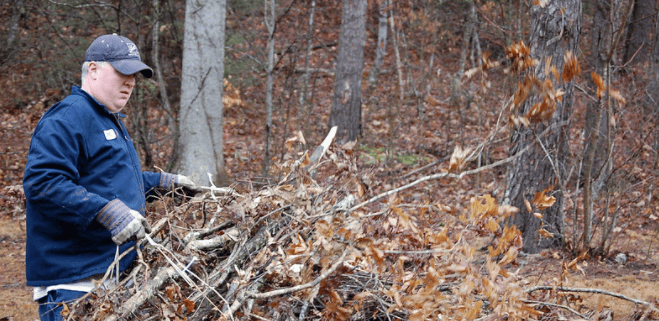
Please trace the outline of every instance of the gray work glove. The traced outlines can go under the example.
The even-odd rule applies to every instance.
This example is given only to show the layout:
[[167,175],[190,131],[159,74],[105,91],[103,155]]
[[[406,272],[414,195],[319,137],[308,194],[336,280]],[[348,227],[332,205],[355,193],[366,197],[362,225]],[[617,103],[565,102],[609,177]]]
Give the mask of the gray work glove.
[[202,192],[202,190],[200,186],[196,184],[193,180],[186,176],[182,175],[177,175],[176,177],[175,184],[180,187],[183,187],[185,191],[186,190],[194,192]]
[[177,175],[176,183],[175,184],[179,186],[187,187],[192,188],[197,187],[197,184],[192,180],[186,176],[182,175]]
[[100,222],[103,226],[109,230],[112,236],[112,241],[118,245],[121,245],[133,237],[140,239],[144,238],[147,233],[151,233],[151,228],[146,219],[138,212],[129,208],[120,200],[117,199],[112,201],[102,209],[96,217],[96,220]]

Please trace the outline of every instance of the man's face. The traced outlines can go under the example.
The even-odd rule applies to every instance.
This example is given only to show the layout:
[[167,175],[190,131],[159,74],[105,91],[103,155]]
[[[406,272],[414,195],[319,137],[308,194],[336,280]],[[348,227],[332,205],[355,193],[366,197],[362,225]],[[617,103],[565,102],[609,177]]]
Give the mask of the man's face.
[[92,96],[101,103],[111,112],[115,113],[121,111],[128,101],[135,85],[135,75],[124,75],[115,70],[110,63],[104,63],[102,66],[96,65],[96,74],[92,74],[92,77],[96,77],[90,86]]

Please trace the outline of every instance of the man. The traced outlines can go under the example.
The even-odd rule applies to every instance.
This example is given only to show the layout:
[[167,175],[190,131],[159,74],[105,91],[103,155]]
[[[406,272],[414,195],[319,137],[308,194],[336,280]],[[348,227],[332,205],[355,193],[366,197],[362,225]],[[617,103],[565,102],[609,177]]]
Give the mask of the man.
[[[34,286],[33,299],[38,302],[41,320],[61,320],[62,302],[71,302],[95,288],[92,281],[105,273],[114,260],[117,249],[122,253],[135,244],[135,239],[143,238],[151,229],[144,216],[146,205],[145,196],[154,188],[170,188],[176,184],[194,184],[184,176],[166,173],[142,172],[137,154],[121,118],[125,116],[120,113],[130,97],[135,84],[137,72],[148,78],[153,74],[152,69],[142,62],[137,47],[127,38],[114,34],[101,36],[88,47],[82,71],[82,85],[73,87],[70,95],[50,108],[42,117],[33,134],[23,182],[27,202],[26,211],[27,230],[26,261],[27,286]],[[124,271],[137,255],[134,251],[120,261],[119,270]]]

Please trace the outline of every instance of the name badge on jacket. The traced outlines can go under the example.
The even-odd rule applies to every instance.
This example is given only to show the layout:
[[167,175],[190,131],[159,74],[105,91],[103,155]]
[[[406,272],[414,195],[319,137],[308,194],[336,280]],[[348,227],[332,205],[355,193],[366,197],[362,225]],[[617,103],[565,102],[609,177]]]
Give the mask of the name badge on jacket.
[[109,130],[104,130],[104,133],[106,140],[113,140],[117,138],[117,135],[114,129],[107,129]]

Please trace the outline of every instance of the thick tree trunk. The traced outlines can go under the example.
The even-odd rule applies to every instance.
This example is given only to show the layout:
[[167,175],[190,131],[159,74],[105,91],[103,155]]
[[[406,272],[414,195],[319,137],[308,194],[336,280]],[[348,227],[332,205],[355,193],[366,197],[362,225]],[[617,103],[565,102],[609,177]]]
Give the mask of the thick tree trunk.
[[338,142],[356,141],[361,133],[361,105],[362,87],[361,83],[364,63],[364,46],[366,35],[365,25],[367,0],[342,0],[342,20],[340,32],[335,84],[333,102],[330,117],[329,127],[338,126],[337,137]]
[[180,133],[179,168],[180,173],[187,175],[199,184],[206,185],[210,183],[206,173],[210,173],[216,185],[225,185],[229,183],[225,168],[223,153],[223,123],[222,114],[223,110],[222,97],[223,92],[224,50],[226,0],[187,0],[186,5],[185,31],[183,52],[181,102],[179,120]]
[[[545,73],[545,62],[548,57],[560,72],[563,67],[565,53],[569,50],[577,53],[581,28],[581,0],[560,0],[549,2],[543,7],[537,5],[532,7],[532,24],[530,40],[532,57],[539,59],[540,63],[534,67],[534,74],[541,82],[548,77],[556,89],[561,89],[565,92],[562,101],[557,101],[556,108],[549,121],[516,128],[511,135],[512,144],[509,153],[513,155],[530,145],[529,150],[515,160],[510,168],[504,201],[521,209],[511,220],[523,234],[524,242],[523,250],[533,254],[541,249],[560,244],[563,238],[563,210],[564,204],[563,185],[566,174],[565,165],[568,153],[569,117],[572,113],[573,91],[573,82],[560,82]],[[530,213],[525,206],[525,200],[532,201],[536,194],[548,190],[547,194],[556,198],[554,205],[544,210],[533,209]],[[520,113],[524,116],[537,101],[539,97],[530,97],[521,107]],[[536,233],[541,226],[555,235],[550,238],[540,238]],[[542,221],[533,215],[533,211],[543,213]],[[537,136],[551,126],[548,135]]]
[[[610,157],[612,134],[610,125],[611,107],[605,94],[596,102],[589,102],[587,107],[585,133],[585,141],[581,179],[584,183],[584,224],[581,249],[590,249],[590,243],[593,232],[593,214],[594,204],[607,182],[611,171],[611,161]],[[605,87],[614,82],[615,75],[610,72],[610,67],[614,59],[621,28],[624,24],[624,20],[629,9],[626,4],[623,9],[623,1],[615,0],[597,0],[594,5],[591,51],[589,62],[593,69],[604,81]],[[591,79],[591,87],[596,88],[597,84]]]
[[[625,48],[624,59],[623,63],[628,63],[641,64],[648,63],[652,54],[653,44],[652,37],[654,29],[656,13],[656,0],[635,0],[633,9],[627,34],[627,40]],[[596,2],[603,2],[600,0]]]

